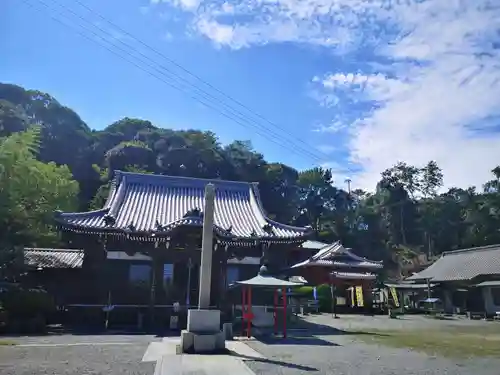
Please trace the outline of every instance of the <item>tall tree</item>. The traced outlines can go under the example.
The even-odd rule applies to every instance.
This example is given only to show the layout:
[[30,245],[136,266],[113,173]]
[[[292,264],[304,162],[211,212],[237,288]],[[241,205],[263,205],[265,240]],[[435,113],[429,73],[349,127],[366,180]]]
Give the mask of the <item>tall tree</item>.
[[3,277],[18,254],[16,250],[25,246],[57,246],[59,239],[53,227],[52,218],[53,212],[58,209],[65,210],[75,210],[77,206],[78,185],[73,179],[67,166],[58,166],[54,163],[44,163],[36,160],[35,156],[38,146],[40,128],[33,128],[25,132],[16,133],[4,138],[0,138],[0,267]]

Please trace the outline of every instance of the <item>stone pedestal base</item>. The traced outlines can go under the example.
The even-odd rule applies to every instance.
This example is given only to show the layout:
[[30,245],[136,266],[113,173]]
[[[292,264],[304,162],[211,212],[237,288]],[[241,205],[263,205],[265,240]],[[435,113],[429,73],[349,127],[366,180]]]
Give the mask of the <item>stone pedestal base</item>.
[[205,354],[221,352],[225,349],[225,334],[220,328],[220,311],[216,310],[188,310],[187,329],[181,332],[181,343],[180,345],[182,353]]

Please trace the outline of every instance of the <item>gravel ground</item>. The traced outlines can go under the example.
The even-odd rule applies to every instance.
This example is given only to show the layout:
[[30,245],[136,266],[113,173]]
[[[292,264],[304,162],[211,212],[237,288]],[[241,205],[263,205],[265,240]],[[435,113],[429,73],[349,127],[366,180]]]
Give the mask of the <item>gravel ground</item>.
[[472,320],[461,318],[452,318],[444,320],[434,319],[421,315],[406,315],[398,317],[398,319],[390,319],[385,315],[377,315],[373,316],[361,315],[340,315],[340,319],[332,319],[331,314],[322,314],[320,315],[308,315],[304,320],[310,323],[334,327],[338,329],[345,330],[353,329],[360,330],[364,329],[393,330],[403,329],[406,330],[423,328],[421,329],[464,327],[479,327],[477,328],[489,327],[500,332],[500,322],[494,321]]
[[[291,337],[285,341],[249,341],[249,345],[267,358],[261,361],[246,361],[248,367],[258,375],[281,375],[304,374],[312,372],[322,375],[500,375],[500,359],[455,360],[435,357],[407,350],[363,343],[348,334],[341,334],[331,328],[342,330],[371,328],[392,330],[425,327],[438,329],[447,326],[463,325],[483,327],[489,324],[497,330],[500,324],[487,322],[462,320],[458,321],[441,321],[412,316],[392,320],[384,316],[371,317],[342,315],[340,319],[332,319],[330,315],[308,316],[307,321],[316,327],[314,332],[300,331],[289,332]],[[149,335],[55,335],[49,336],[8,338],[18,344],[17,346],[0,346],[0,375],[101,375],[153,375],[155,363],[142,363],[141,360],[150,342],[162,339]]]
[[[376,345],[365,344],[355,340],[353,336],[337,334],[330,329],[323,328],[329,334],[311,336],[305,331],[297,331],[289,334],[293,336],[300,336],[302,339],[289,339],[287,344],[271,343],[264,343],[257,341],[248,342],[250,346],[264,355],[269,361],[257,361],[247,362],[248,366],[258,375],[284,374],[288,375],[310,373],[336,375],[479,375],[500,375],[500,359],[478,359],[457,361],[452,359],[439,358],[404,349],[399,349]],[[461,320],[461,322],[432,320],[422,317],[408,316],[401,320],[393,320],[386,317],[343,316],[339,319],[333,319],[328,315],[307,317],[308,321],[330,326],[340,330],[347,329],[377,328],[390,330],[399,328],[440,327],[457,324],[474,325],[494,324],[496,323],[469,321]]]
[[140,363],[148,344],[155,339],[151,336],[126,336],[122,335],[84,336],[62,335],[60,336],[23,337],[11,339],[19,346],[0,346],[0,375],[7,375],[90,375],[144,375],[153,375],[155,363]]

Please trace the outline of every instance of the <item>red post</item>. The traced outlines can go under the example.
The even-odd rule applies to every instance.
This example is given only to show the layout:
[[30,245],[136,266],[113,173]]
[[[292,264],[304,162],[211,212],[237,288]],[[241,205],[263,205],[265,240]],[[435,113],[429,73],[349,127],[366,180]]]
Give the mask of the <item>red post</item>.
[[242,336],[244,336],[245,325],[244,324],[246,317],[245,305],[246,303],[246,286],[244,285],[242,285]]
[[274,314],[273,312],[274,320],[274,330],[275,336],[278,332],[278,318],[277,314],[278,302],[278,291],[276,288],[274,291]]
[[252,302],[251,299],[251,286],[248,286],[248,291],[247,295],[248,301],[248,305],[247,303],[248,310],[247,331],[247,338],[250,338],[251,336],[251,322],[252,318],[251,307]]
[[286,328],[287,312],[287,297],[286,288],[284,287],[282,288],[283,292],[283,319],[284,317],[283,324],[283,337],[286,338],[287,336]]

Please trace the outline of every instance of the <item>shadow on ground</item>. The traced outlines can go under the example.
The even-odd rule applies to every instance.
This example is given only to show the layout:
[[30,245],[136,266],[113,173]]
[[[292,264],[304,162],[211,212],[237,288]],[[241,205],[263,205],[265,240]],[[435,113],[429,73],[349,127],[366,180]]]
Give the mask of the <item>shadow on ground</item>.
[[298,334],[295,333],[285,338],[281,337],[277,337],[269,335],[264,335],[256,337],[256,340],[266,345],[294,345],[317,346],[338,346],[340,345],[319,338],[312,335],[306,332]]
[[[295,337],[295,333],[300,333],[304,332],[310,335],[360,335],[383,336],[387,336],[382,333],[377,333],[361,330],[354,330],[348,331],[327,325],[311,322],[304,319],[298,316],[296,323],[295,321],[290,327],[290,332],[292,332]],[[332,323],[333,325],[337,319],[332,318]]]
[[320,371],[316,368],[308,366],[296,364],[287,362],[269,359],[253,357],[249,356],[242,355],[238,355],[239,358],[244,359],[250,361],[268,364],[294,369],[301,371],[309,372],[314,371]]

